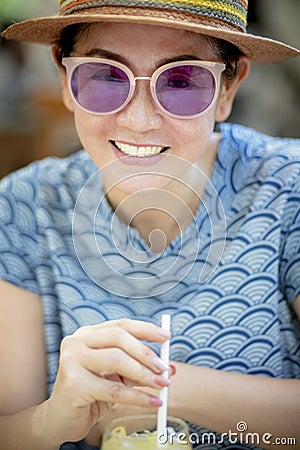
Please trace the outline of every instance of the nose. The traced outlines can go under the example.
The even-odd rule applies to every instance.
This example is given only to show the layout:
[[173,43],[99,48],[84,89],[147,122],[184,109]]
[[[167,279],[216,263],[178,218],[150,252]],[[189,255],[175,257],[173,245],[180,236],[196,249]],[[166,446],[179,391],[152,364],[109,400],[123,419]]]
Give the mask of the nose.
[[144,133],[152,130],[159,129],[162,125],[162,120],[163,120],[161,112],[155,103],[150,92],[149,79],[148,77],[137,77],[137,80],[133,96],[124,109],[117,113],[117,121],[118,125],[132,130],[137,132]]

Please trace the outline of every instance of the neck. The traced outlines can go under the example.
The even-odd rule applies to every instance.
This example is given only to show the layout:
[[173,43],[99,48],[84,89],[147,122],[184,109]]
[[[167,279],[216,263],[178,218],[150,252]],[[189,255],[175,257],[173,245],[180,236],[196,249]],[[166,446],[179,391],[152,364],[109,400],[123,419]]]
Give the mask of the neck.
[[147,242],[153,253],[161,253],[170,242],[181,233],[192,221],[197,211],[208,180],[210,177],[215,160],[220,137],[214,139],[207,153],[207,157],[192,165],[189,165],[189,170],[185,172],[181,179],[172,180],[166,187],[157,189],[147,189],[136,192],[133,196],[121,191],[116,188],[110,189],[107,197],[112,207],[124,223],[137,229],[141,237]]

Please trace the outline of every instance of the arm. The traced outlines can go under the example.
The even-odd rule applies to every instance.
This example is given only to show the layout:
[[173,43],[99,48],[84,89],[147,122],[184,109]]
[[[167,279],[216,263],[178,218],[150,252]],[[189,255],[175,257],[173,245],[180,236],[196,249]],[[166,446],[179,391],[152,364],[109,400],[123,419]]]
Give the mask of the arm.
[[[174,377],[170,389],[170,414],[181,417],[196,424],[221,433],[225,433],[231,430],[236,433],[236,424],[241,421],[247,422],[249,432],[255,432],[260,434],[269,433],[273,435],[272,441],[277,437],[296,437],[297,446],[282,445],[282,448],[300,448],[300,379],[283,379],[267,378],[259,376],[238,374],[193,366],[185,364],[176,363],[178,373]],[[300,296],[293,303],[295,311],[300,311]],[[262,445],[262,439],[260,446],[274,448],[274,445]],[[281,448],[279,444],[275,448]]]
[[143,344],[141,340],[163,342],[168,336],[162,329],[149,323],[127,320],[113,321],[90,327],[84,327],[62,341],[59,369],[51,398],[46,399],[46,385],[45,352],[43,334],[43,318],[40,297],[0,280],[0,341],[1,361],[0,384],[0,447],[6,450],[57,450],[63,442],[82,440],[99,418],[107,409],[106,404],[118,402],[150,408],[157,407],[160,403],[158,398],[111,379],[107,379],[106,375],[115,374],[146,386],[158,389],[167,384],[161,374],[165,370],[161,366],[161,361],[150,348]]
[[46,371],[43,332],[43,323],[41,303],[37,295],[0,280],[0,348],[1,360],[0,383],[0,447],[7,449],[38,449],[53,450],[57,448],[50,445],[41,427],[42,422],[38,417],[43,414],[41,406],[34,406],[43,402],[46,397]]
[[[178,362],[174,362],[174,366],[178,369],[172,375],[169,391],[168,413],[205,428],[221,433],[238,433],[236,426],[241,421],[247,423],[248,428],[244,435],[244,439],[247,433],[259,433],[259,446],[265,448],[300,449],[300,431],[299,427],[300,413],[300,379],[286,379],[266,378],[261,376],[240,374],[218,370],[204,368]],[[91,445],[97,445],[106,423],[116,417],[129,414],[147,414],[147,408],[117,404],[98,420],[97,426],[89,433],[89,441]],[[281,446],[272,444],[276,438],[294,438],[297,445],[289,445],[283,442]],[[300,295],[293,303],[294,309],[300,318]],[[237,434],[231,439],[238,439]],[[156,391],[147,389],[148,393]],[[264,442],[261,437],[266,434]]]
[[[4,281],[0,281],[0,336],[1,372],[0,397],[1,413],[5,413],[9,414],[34,405],[38,403],[46,398],[46,369],[43,330],[43,317],[41,303],[38,296],[30,292],[14,286]],[[8,393],[5,386],[11,386],[13,393]]]

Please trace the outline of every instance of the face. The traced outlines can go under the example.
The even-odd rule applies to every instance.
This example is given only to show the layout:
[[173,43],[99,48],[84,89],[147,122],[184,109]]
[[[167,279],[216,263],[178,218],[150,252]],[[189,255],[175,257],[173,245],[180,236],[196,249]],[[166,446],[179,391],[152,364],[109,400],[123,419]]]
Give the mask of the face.
[[[236,88],[228,87],[222,83],[217,103],[200,117],[189,119],[180,119],[168,116],[153,102],[148,81],[138,79],[134,96],[123,110],[113,114],[98,116],[84,111],[75,104],[68,91],[64,73],[62,73],[63,96],[66,105],[74,114],[77,131],[83,145],[97,166],[101,169],[114,162],[122,167],[129,167],[135,170],[150,170],[154,172],[161,159],[168,155],[180,157],[192,164],[198,164],[201,169],[210,159],[213,128],[216,120],[221,121],[228,115]],[[219,62],[206,40],[200,35],[196,37],[185,31],[149,25],[111,24],[93,24],[89,29],[77,42],[72,56],[87,56],[104,57],[121,62],[131,69],[135,76],[151,76],[156,69],[167,62],[190,59]],[[156,177],[133,177],[122,185],[125,192],[133,192],[139,189],[161,183]],[[162,151],[155,156],[125,156],[129,152],[140,152],[147,147],[152,152]]]

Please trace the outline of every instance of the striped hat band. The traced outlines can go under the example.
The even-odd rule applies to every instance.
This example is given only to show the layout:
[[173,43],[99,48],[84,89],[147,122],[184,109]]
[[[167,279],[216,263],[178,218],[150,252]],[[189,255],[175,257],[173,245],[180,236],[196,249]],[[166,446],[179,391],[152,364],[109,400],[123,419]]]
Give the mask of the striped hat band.
[[133,8],[138,8],[140,12],[144,9],[148,14],[150,10],[156,11],[160,10],[163,15],[163,11],[176,14],[180,13],[204,20],[207,24],[210,23],[230,29],[239,31],[246,32],[247,18],[248,0],[97,0],[93,1],[77,0],[59,0],[60,8],[59,15],[62,16],[73,14],[80,14],[92,8]]
[[300,55],[300,51],[282,42],[269,38],[248,33],[246,29],[247,22],[248,0],[88,0],[59,0],[59,10],[57,15],[29,19],[9,26],[2,34],[3,38],[23,41],[50,44],[56,44],[61,40],[63,29],[76,24],[111,23],[143,24],[166,27],[198,33],[227,41],[239,48],[240,52],[253,62],[260,63],[280,62]]

